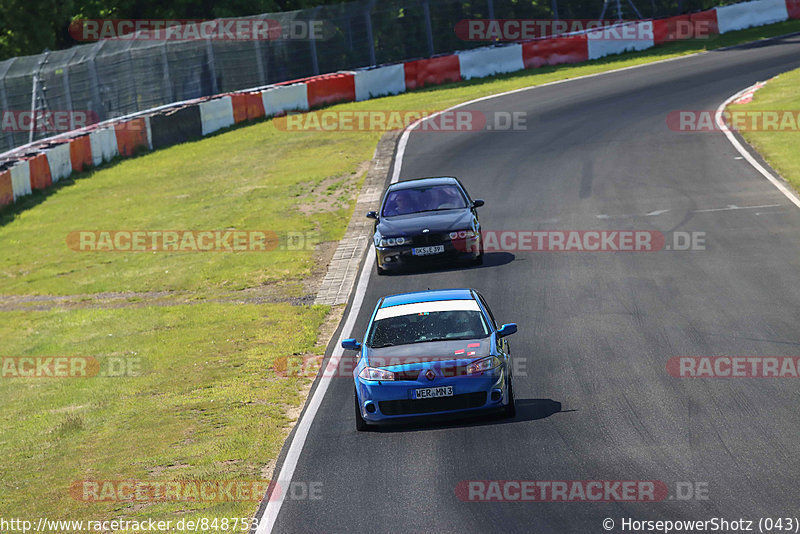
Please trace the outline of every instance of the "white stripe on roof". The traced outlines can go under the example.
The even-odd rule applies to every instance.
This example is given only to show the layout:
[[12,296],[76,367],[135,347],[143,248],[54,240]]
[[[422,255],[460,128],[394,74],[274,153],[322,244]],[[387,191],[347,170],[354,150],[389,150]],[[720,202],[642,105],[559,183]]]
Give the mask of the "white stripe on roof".
[[387,307],[379,309],[374,320],[379,320],[393,317],[423,313],[450,311],[479,311],[478,303],[472,299],[460,299],[456,300],[448,300],[413,303]]

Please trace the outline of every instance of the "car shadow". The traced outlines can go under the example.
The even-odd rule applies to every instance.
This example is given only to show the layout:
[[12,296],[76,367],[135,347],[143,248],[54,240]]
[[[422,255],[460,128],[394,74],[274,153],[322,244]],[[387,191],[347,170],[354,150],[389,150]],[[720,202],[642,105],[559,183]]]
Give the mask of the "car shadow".
[[466,416],[462,415],[438,416],[433,419],[403,421],[384,425],[375,425],[370,427],[371,431],[392,433],[397,432],[411,432],[461,427],[468,427],[503,424],[511,424],[544,419],[558,413],[564,413],[573,412],[578,410],[563,410],[560,402],[549,399],[516,399],[516,415],[512,418],[507,418],[501,413],[490,413]]
[[470,270],[474,270],[502,266],[510,263],[515,260],[515,255],[508,252],[488,252],[484,254],[484,259],[482,265],[456,264],[442,264],[438,265],[434,263],[427,265],[404,269],[397,272],[390,272],[388,276],[396,276],[429,274],[435,272],[448,272]]

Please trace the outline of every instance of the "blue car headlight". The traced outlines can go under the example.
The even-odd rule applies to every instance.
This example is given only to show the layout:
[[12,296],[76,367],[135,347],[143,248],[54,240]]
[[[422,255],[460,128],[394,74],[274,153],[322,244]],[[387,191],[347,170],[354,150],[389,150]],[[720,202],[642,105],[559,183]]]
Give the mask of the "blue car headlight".
[[401,246],[411,241],[401,236],[399,237],[383,238],[383,237],[379,239],[378,246],[380,247],[384,247]]
[[472,364],[467,365],[466,372],[468,374],[476,374],[491,370],[496,368],[500,366],[502,362],[499,358],[493,356],[489,356],[491,357],[484,358],[471,363]]
[[358,376],[365,380],[390,381],[395,380],[395,375],[393,372],[382,369],[369,367],[364,367],[360,372]]

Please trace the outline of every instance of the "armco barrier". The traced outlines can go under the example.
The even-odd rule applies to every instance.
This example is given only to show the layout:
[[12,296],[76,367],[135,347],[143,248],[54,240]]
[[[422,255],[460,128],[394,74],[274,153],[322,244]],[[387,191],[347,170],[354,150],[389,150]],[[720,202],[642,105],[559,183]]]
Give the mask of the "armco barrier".
[[52,180],[55,183],[64,178],[66,178],[71,174],[72,170],[70,154],[70,144],[67,142],[63,142],[47,149],[45,152]]
[[405,83],[407,90],[412,90],[424,87],[428,85],[438,85],[451,82],[456,82],[461,80],[460,67],[458,57],[454,54],[450,55],[442,56],[426,59],[421,59],[404,63],[405,75]]
[[525,69],[522,54],[522,47],[519,43],[510,45],[492,48],[481,48],[457,53],[462,79],[480,78],[502,73],[514,72]]
[[800,19],[800,0],[786,0],[787,13],[789,18],[796,19]]
[[787,20],[788,16],[786,0],[758,0],[756,1],[730,5],[716,8],[719,33],[723,34],[728,32]]
[[311,108],[343,102],[355,101],[355,85],[353,73],[335,73],[337,74],[323,75],[307,79],[306,82],[308,94],[308,103]]
[[182,143],[202,136],[202,129],[199,105],[191,104],[186,106],[156,114],[150,117],[153,150]]
[[2,170],[0,173],[0,206],[11,205],[14,201],[13,185],[12,187],[10,170]]
[[70,147],[70,158],[73,172],[81,172],[92,166],[93,162],[90,139],[90,135],[84,135],[71,139],[69,143]]
[[30,167],[28,160],[22,160],[10,169],[14,201],[23,196],[31,194]]
[[682,15],[653,21],[653,33],[655,45],[673,41],[691,38],[695,36],[690,19],[689,15]]
[[716,9],[711,9],[706,11],[690,14],[690,20],[695,28],[704,35],[712,35],[719,34]]
[[354,77],[356,101],[362,101],[377,97],[402,93],[406,91],[404,66],[400,64],[380,67],[372,69],[356,71]]
[[140,150],[148,148],[148,143],[146,121],[143,117],[115,124],[115,132],[118,154],[124,157],[128,157],[134,155]]
[[31,190],[38,190],[45,189],[51,186],[53,183],[47,158],[46,153],[40,153],[29,159],[30,177]]
[[98,166],[113,159],[118,153],[116,137],[113,126],[109,126],[92,131],[89,135],[94,166]]
[[[589,59],[596,59],[629,51],[645,50],[654,46],[653,21],[644,21],[618,25],[607,29],[598,30],[587,33],[588,53]],[[629,34],[634,38],[618,38],[615,33],[625,36]]]
[[201,134],[204,136],[230,126],[234,124],[234,116],[232,98],[229,94],[220,98],[206,101],[199,104],[199,108],[201,120]]
[[588,60],[588,49],[587,40],[585,34],[575,36],[548,39],[544,39],[523,43],[522,48],[522,55],[525,68],[536,68],[547,65],[582,62]]
[[309,109],[307,89],[306,84],[292,84],[275,86],[262,91],[262,100],[266,116],[274,116],[283,114],[289,111],[303,111]]
[[264,117],[265,115],[265,110],[261,94],[261,92],[249,92],[245,93],[246,99],[247,120],[252,120]]

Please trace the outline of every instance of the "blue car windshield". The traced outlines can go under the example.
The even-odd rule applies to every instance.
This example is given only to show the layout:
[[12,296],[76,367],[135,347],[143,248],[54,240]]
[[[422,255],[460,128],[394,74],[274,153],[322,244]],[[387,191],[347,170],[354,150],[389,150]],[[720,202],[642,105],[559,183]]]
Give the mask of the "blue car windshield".
[[388,193],[383,207],[382,216],[389,217],[429,211],[433,211],[453,209],[462,209],[467,207],[467,200],[459,187],[453,184],[447,184],[433,186],[393,190]]
[[367,338],[367,345],[372,348],[436,341],[446,341],[464,339],[478,339],[487,337],[491,332],[481,312],[476,310],[447,311],[429,312],[395,316],[375,320]]

